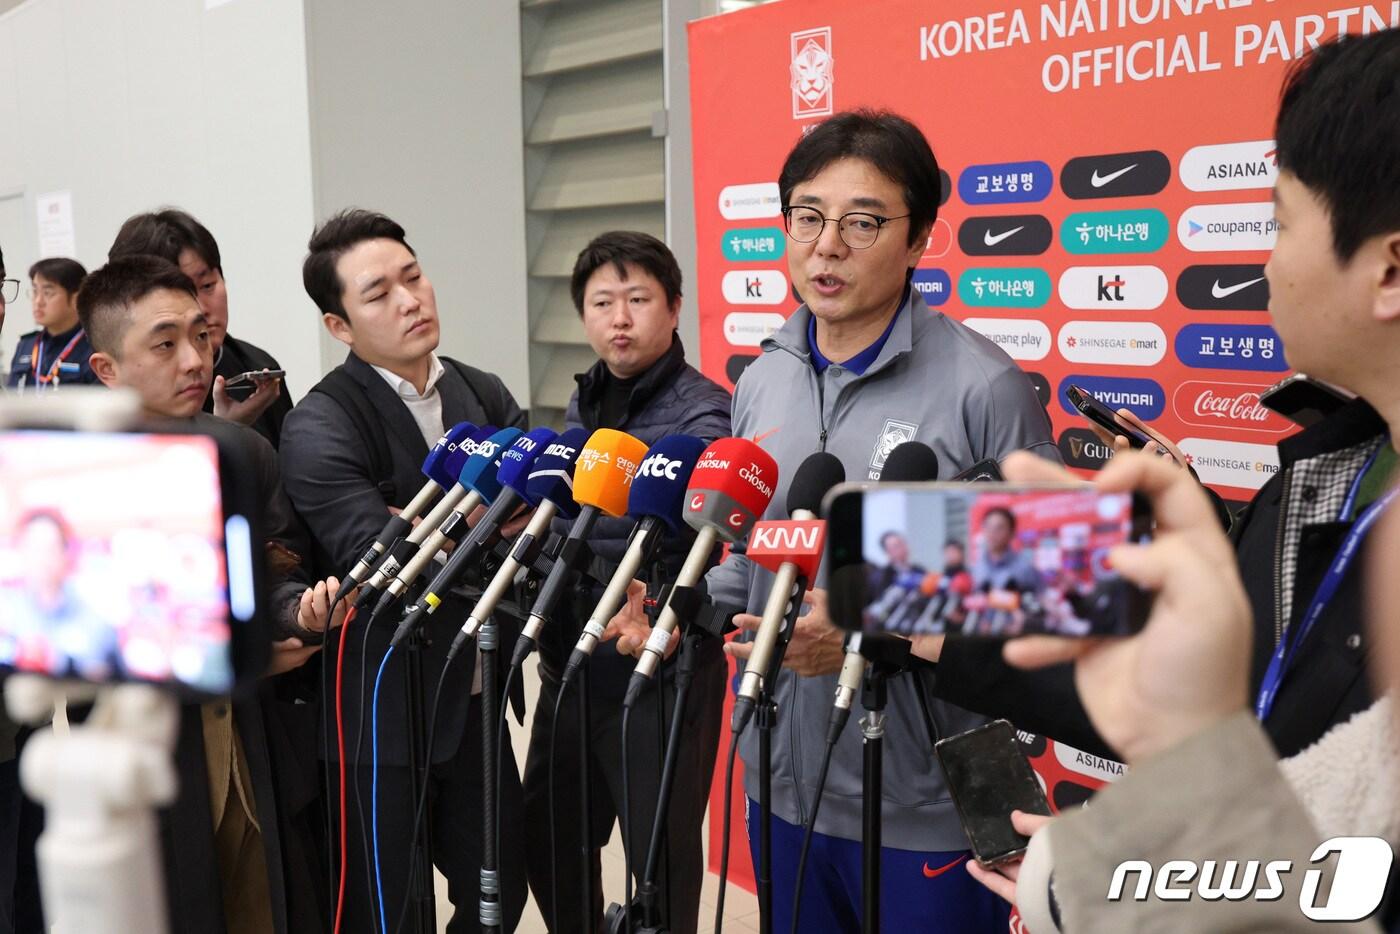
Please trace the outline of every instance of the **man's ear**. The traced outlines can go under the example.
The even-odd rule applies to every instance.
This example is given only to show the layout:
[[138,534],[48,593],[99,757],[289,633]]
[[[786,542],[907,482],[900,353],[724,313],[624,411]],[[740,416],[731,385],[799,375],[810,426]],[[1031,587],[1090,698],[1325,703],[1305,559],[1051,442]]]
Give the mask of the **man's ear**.
[[354,344],[353,331],[348,321],[340,316],[332,314],[323,314],[322,319],[325,327],[332,337],[352,348]]
[[1400,232],[1393,232],[1384,237],[1381,247],[1384,266],[1376,294],[1373,312],[1377,320],[1388,322],[1400,322]]
[[927,248],[932,228],[932,223],[922,228],[917,234],[914,243],[910,245],[908,252],[907,266],[912,268],[917,265]]
[[679,318],[682,305],[682,297],[678,295],[670,304],[669,309],[672,321],[673,330],[678,328],[679,322]]
[[117,388],[121,385],[118,374],[116,361],[112,356],[103,352],[95,351],[89,356],[89,365],[93,372],[107,388]]

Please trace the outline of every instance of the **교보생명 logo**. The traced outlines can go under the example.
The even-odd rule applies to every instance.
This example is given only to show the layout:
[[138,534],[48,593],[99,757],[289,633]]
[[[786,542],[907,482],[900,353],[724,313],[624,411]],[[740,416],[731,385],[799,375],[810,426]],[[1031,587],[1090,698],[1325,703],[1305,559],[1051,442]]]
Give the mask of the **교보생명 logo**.
[[1173,406],[1178,418],[1186,424],[1202,427],[1281,434],[1295,427],[1290,421],[1264,406],[1259,399],[1268,386],[1263,385],[1199,381],[1191,380],[1179,384],[1173,399]]
[[1166,399],[1162,386],[1154,380],[1144,378],[1112,377],[1071,374],[1061,381],[1058,395],[1061,406],[1068,413],[1076,416],[1080,414],[1068,398],[1067,391],[1070,386],[1077,386],[1114,411],[1125,408],[1143,420],[1150,421],[1160,417],[1165,409]]
[[1272,139],[1247,142],[1198,146],[1188,150],[1182,158],[1179,169],[1180,178],[1186,188],[1197,192],[1254,189],[1272,189],[1278,178],[1276,147]]
[[1065,250],[1071,254],[1128,253],[1145,253],[1158,251],[1165,243],[1169,233],[1169,224],[1165,215],[1158,209],[1146,208],[1129,210],[1082,212],[1072,213],[1061,223],[1060,240]]
[[1268,251],[1273,249],[1276,240],[1277,228],[1272,202],[1197,205],[1189,208],[1181,215],[1177,227],[1178,240],[1186,249],[1196,252],[1240,251]]
[[1150,322],[1117,322],[1076,320],[1068,322],[1060,329],[1058,336],[1058,349],[1063,357],[1070,362],[1108,365],[1139,366],[1152,366],[1161,361],[1165,355],[1167,346],[1166,336],[1159,326]]
[[963,202],[973,205],[1040,202],[1049,195],[1053,187],[1053,174],[1048,164],[1042,161],[1025,161],[994,164],[972,165],[961,171],[958,182],[958,193]]
[[784,325],[785,319],[781,314],[773,313],[741,312],[726,313],[723,325],[724,335],[729,344],[736,346],[757,347],[770,335]]
[[788,283],[784,274],[777,270],[732,270],[725,273],[722,280],[722,293],[725,301],[731,304],[743,304],[775,305],[788,301]]
[[944,304],[948,299],[952,291],[951,279],[944,269],[916,268],[912,277],[912,286],[921,294],[928,305],[934,307]]
[[979,318],[966,318],[963,324],[995,343],[1013,359],[1034,361],[1043,359],[1048,355],[1051,343],[1051,336],[1048,328],[1042,321],[1026,319]]
[[1071,267],[1062,274],[1058,286],[1059,299],[1064,305],[1072,309],[1116,311],[1121,310],[1151,310],[1159,307],[1166,299],[1168,292],[1168,280],[1162,270],[1154,266],[1093,266]]
[[1281,341],[1275,331],[1267,325],[1225,325],[1189,324],[1178,332],[1175,341],[1176,354],[1182,363],[1194,368],[1248,370],[1280,373],[1288,368]]
[[1152,195],[1163,190],[1171,178],[1171,164],[1166,155],[1157,151],[1139,151],[1125,153],[1079,157],[1069,160],[1060,172],[1060,187],[1071,199],[1090,199]]
[[721,215],[726,219],[735,220],[777,217],[781,215],[781,208],[778,185],[775,181],[758,183],[724,186],[719,195],[718,204]]
[[1226,441],[1198,438],[1187,438],[1179,442],[1179,446],[1186,456],[1188,462],[1203,483],[1216,484],[1249,490],[1257,490],[1280,469],[1276,445]]
[[870,463],[871,470],[877,472],[882,470],[890,453],[900,444],[914,439],[918,429],[918,424],[889,418],[886,419],[874,446]]
[[971,217],[963,222],[958,231],[959,246],[964,253],[971,256],[1040,255],[1048,249],[1053,239],[1053,231],[1049,220],[1037,214],[993,217]]
[[834,59],[832,55],[832,39],[830,26],[790,33],[791,62],[790,69],[790,84],[792,95],[792,114],[794,119],[827,116],[833,114]]
[[1269,299],[1269,289],[1262,264],[1190,265],[1178,276],[1176,287],[1177,298],[1184,307],[1197,310],[1267,311]]

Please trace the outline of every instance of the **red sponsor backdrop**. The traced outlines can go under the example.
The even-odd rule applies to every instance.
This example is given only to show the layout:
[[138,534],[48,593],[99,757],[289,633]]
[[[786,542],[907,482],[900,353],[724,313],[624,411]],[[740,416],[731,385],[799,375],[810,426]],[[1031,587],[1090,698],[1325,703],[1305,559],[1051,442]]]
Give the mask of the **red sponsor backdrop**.
[[[1072,378],[1115,407],[1131,407],[1186,450],[1203,479],[1231,499],[1247,499],[1277,469],[1274,445],[1292,426],[1257,406],[1257,393],[1288,374],[1281,347],[1269,325],[1263,267],[1272,243],[1273,121],[1282,74],[1302,50],[1331,35],[1400,25],[1400,0],[1112,0],[1031,2],[970,0],[787,0],[690,24],[690,49],[702,367],[709,376],[731,385],[765,336],[793,310],[775,180],[785,155],[804,130],[833,112],[864,106],[891,108],[920,124],[948,176],[947,196],[915,281],[933,305],[989,336],[1039,378],[1062,451],[1084,468],[1083,422],[1061,405],[1062,386]],[[1036,759],[1051,788],[1115,773],[1050,745]],[[730,869],[748,869],[748,857],[737,855]]]

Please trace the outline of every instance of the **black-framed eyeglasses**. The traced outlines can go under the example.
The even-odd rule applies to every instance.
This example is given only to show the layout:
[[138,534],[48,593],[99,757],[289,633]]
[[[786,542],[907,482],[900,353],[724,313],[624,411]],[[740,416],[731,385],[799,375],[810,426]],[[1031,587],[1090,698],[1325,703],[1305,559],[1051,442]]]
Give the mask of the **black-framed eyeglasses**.
[[789,205],[783,208],[786,231],[793,240],[804,243],[816,241],[821,235],[827,223],[836,222],[840,238],[851,249],[867,249],[875,243],[883,226],[889,222],[910,217],[909,213],[891,218],[864,212],[849,212],[837,218],[828,218],[814,207]]
[[11,303],[17,301],[19,294],[20,284],[20,280],[12,278],[0,279],[0,297],[7,303]]

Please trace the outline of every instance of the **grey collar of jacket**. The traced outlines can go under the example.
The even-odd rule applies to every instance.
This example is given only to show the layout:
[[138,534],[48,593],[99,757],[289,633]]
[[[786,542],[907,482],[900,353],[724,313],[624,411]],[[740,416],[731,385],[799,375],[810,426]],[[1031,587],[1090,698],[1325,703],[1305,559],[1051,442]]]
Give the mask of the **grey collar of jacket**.
[[[864,376],[873,375],[913,349],[915,319],[925,320],[933,313],[917,290],[906,285],[904,299],[895,315],[896,320],[888,338],[875,360],[865,371]],[[808,340],[808,330],[813,314],[804,302],[796,309],[783,326],[763,340],[760,345],[761,350],[781,349],[811,364],[811,355]]]

